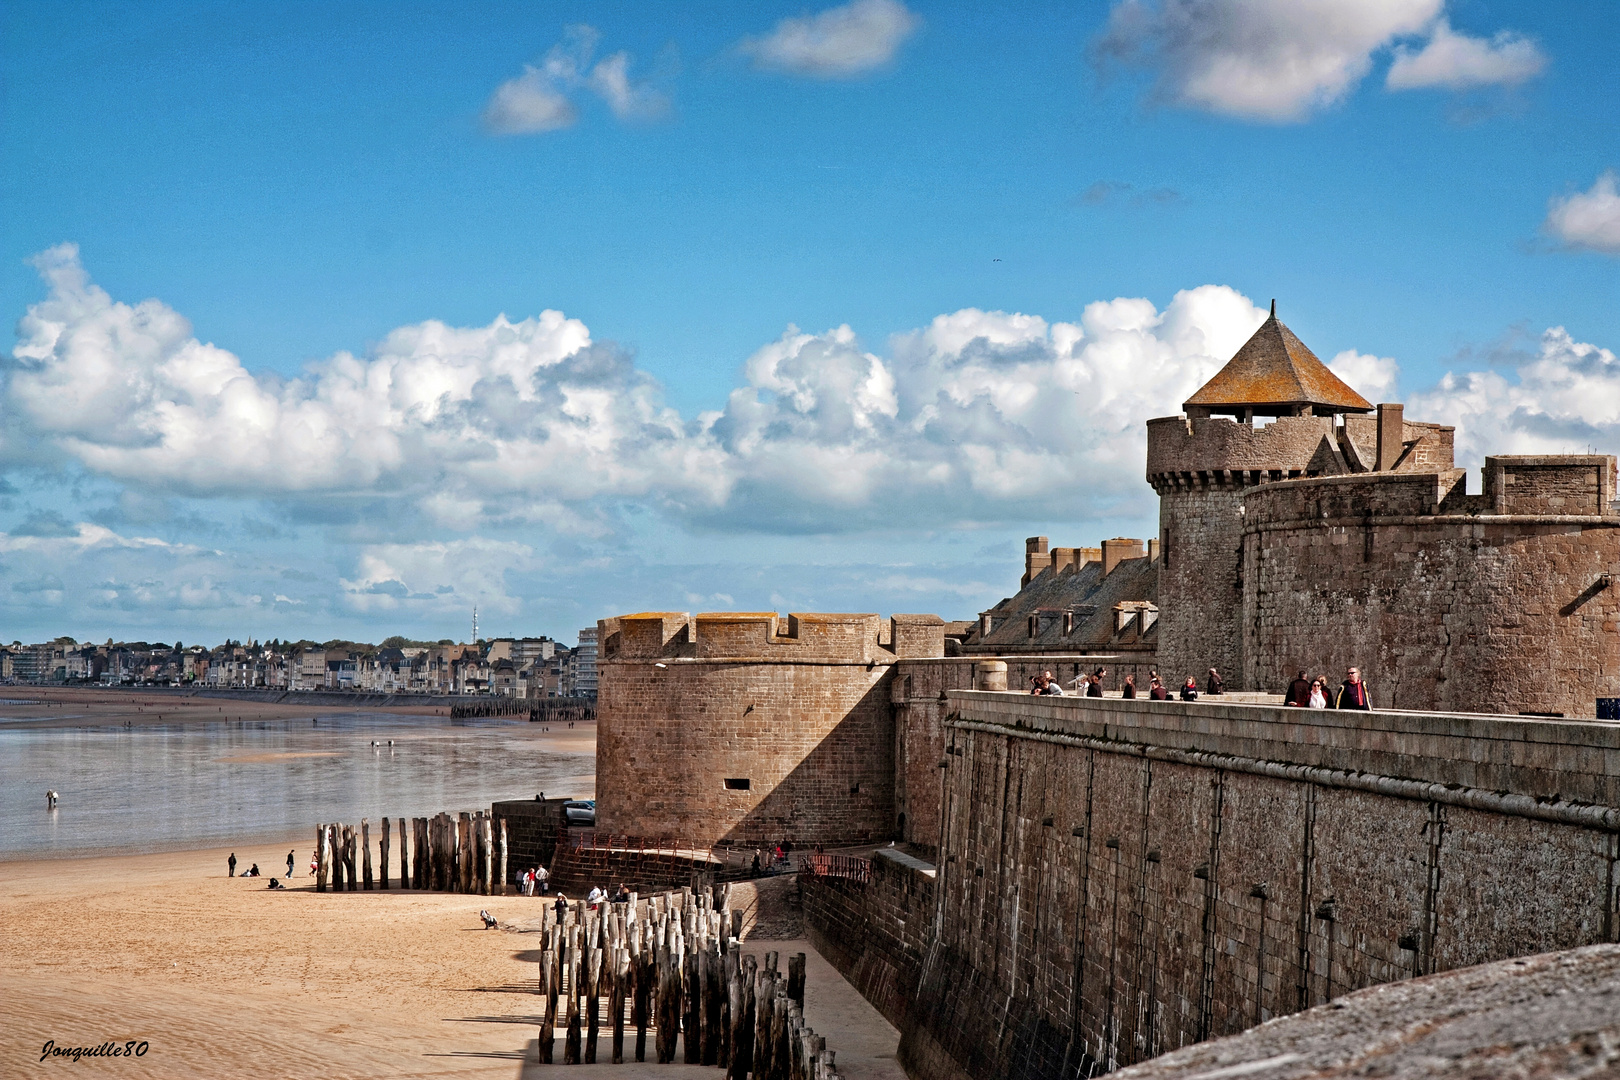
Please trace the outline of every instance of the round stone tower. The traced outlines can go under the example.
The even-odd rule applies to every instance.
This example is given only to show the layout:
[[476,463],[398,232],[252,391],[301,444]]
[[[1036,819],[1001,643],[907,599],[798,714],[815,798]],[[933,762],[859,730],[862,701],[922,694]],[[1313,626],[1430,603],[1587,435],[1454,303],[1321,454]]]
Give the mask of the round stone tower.
[[1158,659],[1160,673],[1172,690],[1192,674],[1202,683],[1209,667],[1220,669],[1230,688],[1244,688],[1242,546],[1244,493],[1258,484],[1316,473],[1359,471],[1372,465],[1345,461],[1357,451],[1337,419],[1344,414],[1373,412],[1373,406],[1338,378],[1276,317],[1274,300],[1270,316],[1217,374],[1182,405],[1184,415],[1148,420],[1147,480],[1160,496],[1160,549]]

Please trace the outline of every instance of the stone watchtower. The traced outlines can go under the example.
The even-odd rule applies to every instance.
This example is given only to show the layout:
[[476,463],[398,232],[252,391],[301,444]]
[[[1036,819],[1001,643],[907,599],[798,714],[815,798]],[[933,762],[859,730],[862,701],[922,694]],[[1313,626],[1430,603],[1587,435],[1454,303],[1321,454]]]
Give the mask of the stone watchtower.
[[[1241,688],[1243,633],[1242,530],[1245,492],[1262,483],[1343,469],[1342,447],[1353,449],[1337,419],[1344,414],[1371,413],[1373,406],[1337,377],[1276,317],[1274,300],[1270,316],[1217,374],[1182,405],[1184,415],[1148,420],[1147,481],[1160,496],[1159,669],[1171,690],[1191,674],[1201,681],[1208,667],[1218,667],[1233,688]],[[1256,426],[1256,418],[1276,418]]]

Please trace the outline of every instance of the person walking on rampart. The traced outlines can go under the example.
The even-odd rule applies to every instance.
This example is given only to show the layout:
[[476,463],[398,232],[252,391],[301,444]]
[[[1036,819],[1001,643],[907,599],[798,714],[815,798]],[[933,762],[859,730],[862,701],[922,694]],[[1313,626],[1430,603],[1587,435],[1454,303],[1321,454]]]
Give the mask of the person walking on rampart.
[[1103,697],[1103,682],[1106,675],[1106,669],[1099,667],[1093,674],[1086,690],[1086,697]]
[[1307,678],[1305,671],[1301,670],[1290,684],[1286,696],[1285,705],[1296,707],[1308,707],[1313,687],[1312,681]]
[[1328,709],[1328,688],[1325,680],[1319,677],[1312,682],[1309,688],[1306,704],[1309,709]]
[[1198,691],[1196,680],[1193,676],[1188,676],[1186,682],[1180,691],[1179,696],[1181,701],[1196,701],[1198,698]]
[[1350,667],[1347,672],[1347,679],[1338,692],[1334,707],[1340,709],[1370,710],[1370,694],[1358,668]]
[[1206,693],[1210,695],[1221,695],[1224,691],[1224,681],[1215,667],[1211,667],[1208,671],[1206,683]]
[[1155,671],[1151,677],[1148,695],[1151,700],[1168,700],[1168,691]]
[[1122,698],[1129,699],[1134,699],[1136,696],[1136,689],[1134,675],[1128,674],[1124,677],[1122,685]]
[[1052,673],[1048,671],[1032,677],[1031,696],[1063,696],[1063,689],[1056,681]]

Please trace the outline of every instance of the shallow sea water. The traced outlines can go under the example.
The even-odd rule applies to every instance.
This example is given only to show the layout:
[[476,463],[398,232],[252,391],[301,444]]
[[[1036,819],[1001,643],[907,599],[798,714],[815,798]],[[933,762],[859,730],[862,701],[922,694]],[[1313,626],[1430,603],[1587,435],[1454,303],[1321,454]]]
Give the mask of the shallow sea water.
[[[562,754],[543,749],[527,721],[342,714],[311,719],[154,726],[0,730],[0,859],[80,855],[101,850],[134,853],[219,846],[307,833],[299,858],[306,859],[317,822],[371,819],[375,834],[380,816],[412,817],[489,808],[491,801],[532,798],[537,794],[591,797],[595,759],[589,754]],[[46,809],[46,790],[60,793],[56,810]]]

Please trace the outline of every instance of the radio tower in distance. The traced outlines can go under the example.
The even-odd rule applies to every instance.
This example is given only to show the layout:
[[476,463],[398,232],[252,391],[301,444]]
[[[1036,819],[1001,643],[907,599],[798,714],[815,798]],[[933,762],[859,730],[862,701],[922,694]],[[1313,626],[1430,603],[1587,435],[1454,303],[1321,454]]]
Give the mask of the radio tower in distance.
[[476,604],[473,609],[472,618],[472,635],[471,642],[476,644],[478,640],[478,622]]

